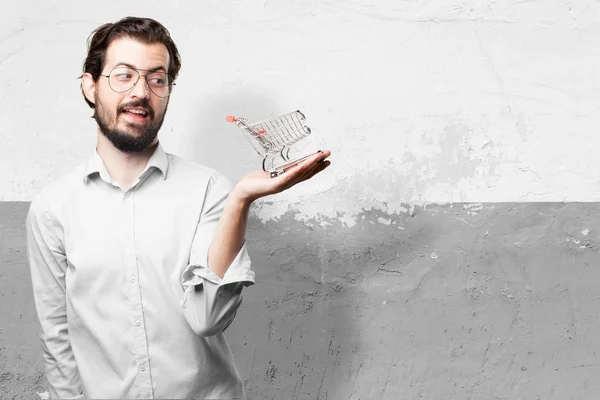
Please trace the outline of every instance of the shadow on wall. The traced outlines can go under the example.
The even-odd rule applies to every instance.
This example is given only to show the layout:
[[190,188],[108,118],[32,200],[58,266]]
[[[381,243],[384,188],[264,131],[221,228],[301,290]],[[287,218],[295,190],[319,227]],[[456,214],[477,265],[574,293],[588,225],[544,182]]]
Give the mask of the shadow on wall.
[[[356,398],[367,389],[366,380],[376,384],[389,378],[389,367],[376,371],[383,366],[374,350],[382,340],[389,340],[407,328],[394,317],[393,310],[404,304],[395,293],[390,296],[388,290],[408,285],[407,279],[418,284],[430,259],[411,268],[402,268],[414,254],[410,243],[429,243],[436,231],[432,221],[420,221],[419,228],[409,233],[399,233],[398,220],[383,228],[377,220],[384,214],[374,211],[363,212],[354,228],[345,227],[338,219],[299,221],[293,211],[289,211],[277,221],[251,221],[248,234],[249,247],[257,277],[257,284],[245,290],[244,305],[227,333],[243,377],[247,377],[245,384],[249,398],[275,399],[341,399]],[[368,398],[382,398],[383,383],[374,387]],[[408,299],[415,287],[409,287],[403,297]],[[386,306],[386,299],[394,299]],[[375,330],[380,337],[372,337]]]
[[198,127],[189,136],[186,148],[190,149],[188,158],[198,163],[217,169],[233,182],[235,182],[248,172],[261,168],[262,158],[253,148],[237,127],[233,124],[226,121],[226,116],[231,115],[247,118],[252,121],[256,121],[277,115],[279,111],[276,100],[267,98],[256,94],[259,90],[251,92],[246,91],[222,92],[227,93],[207,100],[205,105],[198,110],[193,126]]
[[597,383],[600,321],[595,312],[600,306],[599,281],[600,243],[594,227],[598,227],[598,204],[511,203],[503,204],[459,204],[419,207],[411,213],[389,215],[378,210],[364,210],[349,228],[338,220],[319,218],[302,222],[292,210],[275,221],[252,221],[247,238],[257,274],[257,284],[245,290],[243,306],[227,334],[245,381],[249,399],[411,399],[568,398],[600,398],[600,387]]

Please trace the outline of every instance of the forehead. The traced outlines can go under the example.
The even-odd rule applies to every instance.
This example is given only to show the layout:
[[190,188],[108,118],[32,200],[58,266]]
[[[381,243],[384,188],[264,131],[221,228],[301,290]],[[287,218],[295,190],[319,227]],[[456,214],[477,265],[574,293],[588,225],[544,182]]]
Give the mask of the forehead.
[[105,64],[106,68],[111,68],[121,63],[129,64],[141,69],[153,69],[158,67],[162,67],[167,71],[169,64],[169,54],[165,45],[161,43],[144,43],[132,38],[125,37],[114,40],[109,46],[106,51]]

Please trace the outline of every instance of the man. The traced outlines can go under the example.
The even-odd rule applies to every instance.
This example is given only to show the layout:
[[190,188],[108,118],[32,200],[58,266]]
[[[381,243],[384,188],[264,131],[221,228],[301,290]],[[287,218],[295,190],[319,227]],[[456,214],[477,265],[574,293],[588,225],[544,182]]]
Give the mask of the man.
[[233,319],[241,301],[242,288],[255,282],[244,240],[250,204],[260,197],[280,192],[315,175],[329,165],[329,151],[324,151],[274,179],[262,170],[250,173],[233,186],[218,172],[164,152],[157,138],[180,66],[179,54],[166,29],[155,20],[130,17],[98,28],[90,39],[82,77],[82,91],[97,123],[97,146],[91,158],[62,179],[46,187],[33,201],[27,217],[28,251],[36,306],[42,329],[43,356],[52,398],[160,398],[235,399],[243,397],[242,383],[223,333]]

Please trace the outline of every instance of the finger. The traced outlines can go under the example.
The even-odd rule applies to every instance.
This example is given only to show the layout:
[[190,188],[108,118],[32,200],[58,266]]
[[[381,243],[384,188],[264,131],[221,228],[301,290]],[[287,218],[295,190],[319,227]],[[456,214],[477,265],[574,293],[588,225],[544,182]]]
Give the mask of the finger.
[[303,166],[307,168],[310,168],[322,162],[328,157],[329,157],[331,153],[328,149],[323,151],[319,151],[308,158],[297,164],[294,165],[297,166]]
[[331,163],[331,161],[327,160],[321,163],[309,173],[305,174],[299,182],[301,182],[312,178],[312,177],[326,169]]
[[298,183],[308,179],[313,176],[318,172],[330,165],[330,161],[325,159],[331,154],[329,150],[323,150],[325,151],[320,151],[302,162],[291,166],[284,170],[285,173],[279,176],[283,178],[278,184],[281,191],[286,190]]
[[317,163],[313,165],[309,168],[301,175],[300,180],[301,181],[303,181],[310,178],[311,177],[319,171],[325,168],[325,163],[330,161],[318,161]]
[[308,165],[303,163],[299,163],[292,166],[284,170],[284,173],[277,177],[276,179],[281,178],[280,182],[277,182],[278,190],[281,191],[286,190],[294,185],[299,181],[300,177],[304,175],[308,169]]
[[323,163],[319,163],[314,167],[306,171],[298,177],[298,178],[291,182],[289,187],[291,187],[297,184],[305,181],[309,179],[326,168],[330,165],[330,161],[324,161]]
[[316,153],[302,162],[301,164],[312,165],[314,165],[323,161],[328,157],[331,155],[330,151],[326,150],[322,151],[320,151]]
[[315,155],[313,159],[311,159],[311,164],[313,161],[313,160],[317,162],[315,163],[321,163],[323,162],[330,156],[331,152],[327,150],[323,150],[325,151],[320,151],[316,154]]
[[312,158],[308,160],[307,161],[303,166],[303,171],[298,174],[298,181],[302,181],[313,174],[319,168],[323,166],[323,163],[321,162],[322,158],[315,157],[317,158]]

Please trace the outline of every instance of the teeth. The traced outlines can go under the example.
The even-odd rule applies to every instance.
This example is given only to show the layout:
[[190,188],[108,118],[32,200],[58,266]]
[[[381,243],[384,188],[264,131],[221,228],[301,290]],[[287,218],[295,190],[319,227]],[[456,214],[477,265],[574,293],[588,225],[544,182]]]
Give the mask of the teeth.
[[145,115],[146,114],[145,111],[139,110],[127,110],[128,112],[141,115]]

